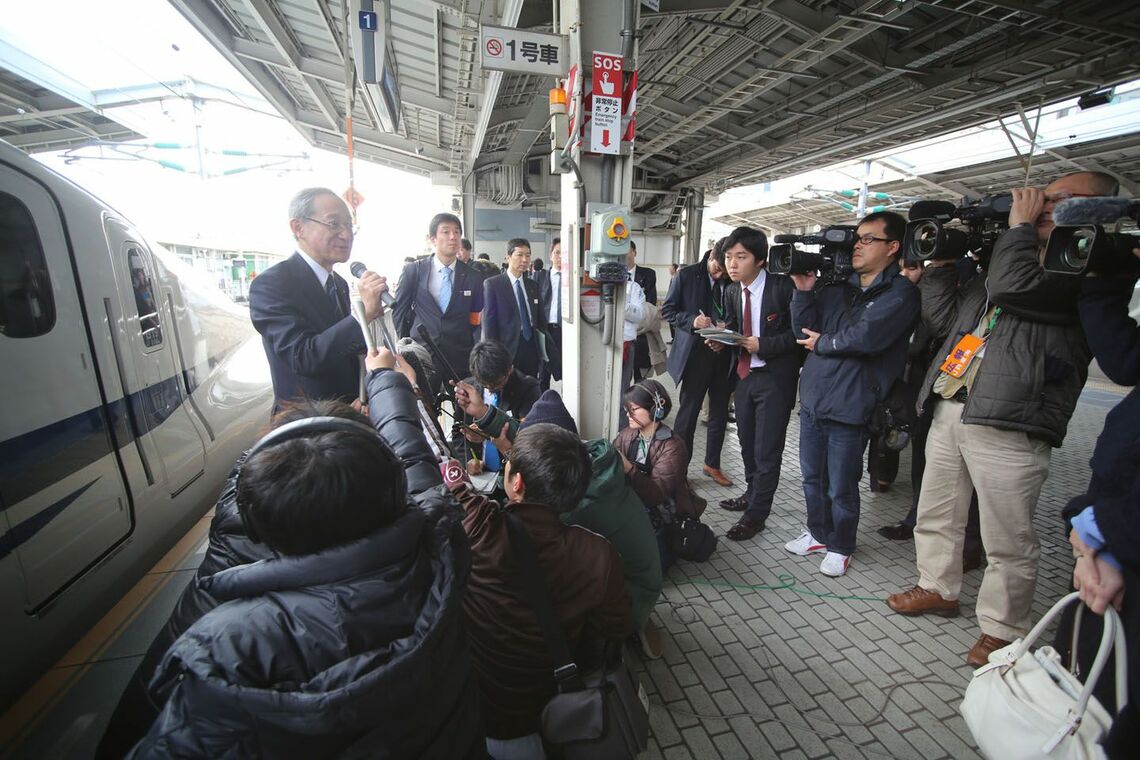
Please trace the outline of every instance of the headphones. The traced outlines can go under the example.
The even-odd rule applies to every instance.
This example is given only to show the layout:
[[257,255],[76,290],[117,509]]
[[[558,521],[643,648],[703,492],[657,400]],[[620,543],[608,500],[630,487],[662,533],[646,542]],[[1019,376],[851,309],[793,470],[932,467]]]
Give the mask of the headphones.
[[[336,432],[360,437],[374,445],[383,456],[397,462],[401,461],[389,444],[373,427],[354,420],[329,416],[318,416],[293,421],[271,431],[264,436],[250,449],[235,474],[235,500],[244,532],[252,543],[263,543],[248,517],[249,503],[243,500],[241,487],[242,473],[246,464],[259,453],[286,441]],[[400,466],[396,481],[392,486],[397,494],[407,494],[405,470]]]
[[666,400],[657,390],[649,386],[647,382],[643,381],[636,384],[636,387],[640,388],[652,397],[653,401],[652,418],[655,421],[662,421],[666,416]]

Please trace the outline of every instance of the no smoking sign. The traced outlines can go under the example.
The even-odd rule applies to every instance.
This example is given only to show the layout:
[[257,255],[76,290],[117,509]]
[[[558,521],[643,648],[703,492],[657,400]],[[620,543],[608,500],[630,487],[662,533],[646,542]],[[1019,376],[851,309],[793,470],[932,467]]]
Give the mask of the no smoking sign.
[[501,58],[503,51],[503,45],[501,40],[497,38],[492,37],[486,39],[485,46],[487,56],[494,58]]

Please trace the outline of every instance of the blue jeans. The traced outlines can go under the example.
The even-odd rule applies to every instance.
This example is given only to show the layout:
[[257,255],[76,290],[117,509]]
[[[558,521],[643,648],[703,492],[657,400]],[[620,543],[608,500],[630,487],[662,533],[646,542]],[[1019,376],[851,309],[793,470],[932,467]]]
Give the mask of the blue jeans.
[[855,550],[860,508],[859,486],[863,469],[863,455],[868,435],[865,426],[814,418],[800,410],[800,459],[807,513],[807,526],[814,538],[825,544],[830,552],[850,556]]

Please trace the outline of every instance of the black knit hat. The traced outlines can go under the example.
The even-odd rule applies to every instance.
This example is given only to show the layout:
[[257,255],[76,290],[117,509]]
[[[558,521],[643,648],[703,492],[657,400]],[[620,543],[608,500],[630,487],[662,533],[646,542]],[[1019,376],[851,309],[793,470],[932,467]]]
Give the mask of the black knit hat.
[[520,431],[533,424],[544,423],[550,423],[578,435],[578,430],[574,421],[557,392],[552,390],[546,390],[535,404],[520,425]]

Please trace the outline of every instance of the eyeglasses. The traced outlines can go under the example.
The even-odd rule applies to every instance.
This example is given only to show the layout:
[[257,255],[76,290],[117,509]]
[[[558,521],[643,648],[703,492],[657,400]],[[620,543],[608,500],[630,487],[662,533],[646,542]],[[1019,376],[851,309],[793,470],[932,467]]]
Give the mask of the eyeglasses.
[[346,231],[354,235],[359,231],[359,225],[347,224],[338,221],[328,222],[310,217],[304,217],[306,220],[314,222],[326,227],[334,234],[339,234]]
[[629,405],[631,406],[627,406],[625,410],[628,415],[632,416],[643,409],[640,407],[635,406]]
[[1072,198],[1097,197],[1096,195],[1088,193],[1080,193],[1065,191],[1060,191],[1050,194],[1046,194],[1046,200],[1055,203]]
[[892,238],[878,237],[868,234],[857,237],[858,242],[864,245],[871,245],[874,241],[887,242],[897,240]]

